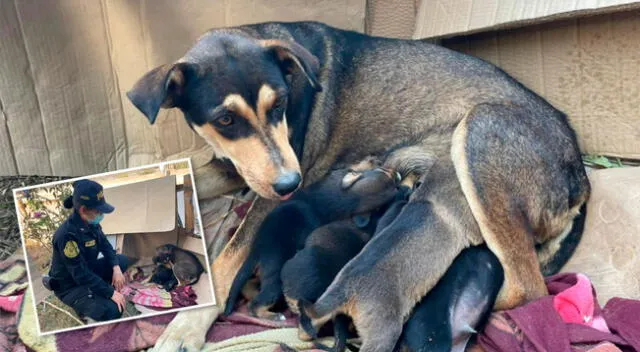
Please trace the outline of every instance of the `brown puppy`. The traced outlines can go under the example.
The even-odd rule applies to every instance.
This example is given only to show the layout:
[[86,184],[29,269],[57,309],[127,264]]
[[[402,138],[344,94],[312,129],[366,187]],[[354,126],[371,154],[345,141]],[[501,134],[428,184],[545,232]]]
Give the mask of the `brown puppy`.
[[201,263],[195,255],[188,251],[171,244],[166,244],[156,248],[156,256],[153,257],[153,262],[159,265],[167,267],[171,269],[176,280],[177,286],[191,285],[197,283],[201,275],[204,271],[204,268]]
[[[372,37],[311,22],[266,23],[209,31],[179,60],[149,71],[127,95],[153,124],[161,107],[182,109],[188,124],[210,144],[216,158],[228,160],[236,170],[232,175],[209,163],[209,172],[198,172],[196,180],[209,197],[236,187],[239,175],[257,194],[269,199],[287,198],[299,185],[316,183],[338,162],[348,163],[392,149],[416,148],[442,159],[454,160],[446,165],[453,170],[444,188],[464,193],[462,200],[453,194],[448,197],[461,203],[447,203],[453,214],[462,206],[471,206],[462,222],[477,221],[483,239],[497,256],[505,270],[505,282],[497,304],[501,308],[512,307],[546,294],[536,249],[549,248],[543,262],[561,252],[561,258],[550,263],[561,264],[573,251],[566,243],[577,242],[579,232],[567,237],[575,216],[590,194],[575,135],[565,115],[501,70],[484,61],[422,41],[400,40]],[[255,201],[249,218],[212,264],[218,301],[224,302],[236,272],[246,257],[259,225],[276,203],[265,199]],[[180,313],[157,344],[159,349],[198,349],[215,315],[214,310]],[[423,248],[424,255],[437,253],[437,259],[426,274],[429,282],[437,282],[461,248],[455,244],[479,241],[473,234],[455,232],[456,238],[448,242],[434,241]]]

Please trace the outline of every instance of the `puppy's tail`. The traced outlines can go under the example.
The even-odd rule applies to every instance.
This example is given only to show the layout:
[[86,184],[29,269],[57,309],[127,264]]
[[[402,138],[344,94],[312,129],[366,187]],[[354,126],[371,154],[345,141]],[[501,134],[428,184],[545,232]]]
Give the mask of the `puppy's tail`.
[[313,304],[306,301],[302,302],[302,308],[305,314],[314,319],[324,317],[334,312],[347,302],[348,298],[344,292],[339,281],[335,281],[320,298]]
[[252,251],[239,270],[235,277],[233,282],[226,302],[225,309],[223,315],[227,316],[232,313],[236,302],[243,288],[246,283],[251,277],[258,262],[258,255],[253,251]]
[[558,273],[569,260],[576,249],[582,237],[587,213],[586,202],[581,207],[578,215],[573,220],[572,227],[570,231],[561,239],[559,244],[554,244],[559,247],[552,253],[554,245],[553,244],[544,244],[539,248],[537,248],[538,255],[540,262],[541,270],[544,276],[549,276]]

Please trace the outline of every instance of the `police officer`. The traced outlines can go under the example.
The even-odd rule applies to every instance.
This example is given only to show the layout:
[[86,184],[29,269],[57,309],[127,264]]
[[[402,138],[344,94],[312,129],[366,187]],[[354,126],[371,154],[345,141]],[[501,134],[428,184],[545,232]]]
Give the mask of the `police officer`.
[[[73,183],[73,194],[64,201],[65,208],[73,208],[73,213],[57,230],[53,239],[53,251],[51,267],[45,286],[53,290],[58,298],[73,309],[81,316],[88,317],[96,321],[104,321],[119,318],[125,306],[124,296],[117,291],[124,285],[123,273],[127,267],[127,258],[116,253],[104,234],[99,224],[105,215],[114,211],[114,207],[106,203],[103,194],[103,187],[98,183],[88,180],[80,180]],[[98,253],[103,253],[103,258],[98,259]]]

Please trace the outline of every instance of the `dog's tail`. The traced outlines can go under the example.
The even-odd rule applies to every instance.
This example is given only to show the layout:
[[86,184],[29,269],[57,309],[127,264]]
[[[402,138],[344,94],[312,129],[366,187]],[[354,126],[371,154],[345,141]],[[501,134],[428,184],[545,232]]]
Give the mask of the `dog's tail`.
[[[579,213],[573,220],[571,229],[560,241],[559,246],[556,242],[555,246],[559,248],[552,253],[548,253],[554,250],[551,248],[547,248],[553,246],[550,244],[543,244],[538,250],[540,261],[541,270],[544,276],[554,275],[559,272],[562,268],[569,260],[576,249],[582,237],[587,213],[586,203],[584,203],[580,209]],[[541,258],[546,255],[546,258]]]
[[258,262],[259,257],[255,251],[251,251],[249,255],[239,270],[235,277],[231,287],[229,293],[226,303],[225,308],[223,315],[228,316],[233,312],[234,307],[239,295],[241,294],[243,288],[246,283],[251,277]]

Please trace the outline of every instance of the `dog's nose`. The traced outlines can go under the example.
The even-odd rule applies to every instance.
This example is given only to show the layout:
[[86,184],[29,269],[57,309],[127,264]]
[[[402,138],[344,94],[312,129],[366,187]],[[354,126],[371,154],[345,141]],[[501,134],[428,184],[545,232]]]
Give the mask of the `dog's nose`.
[[272,185],[275,192],[281,196],[285,196],[291,193],[297,189],[300,184],[301,180],[301,175],[296,172],[288,172],[278,177],[275,183]]

